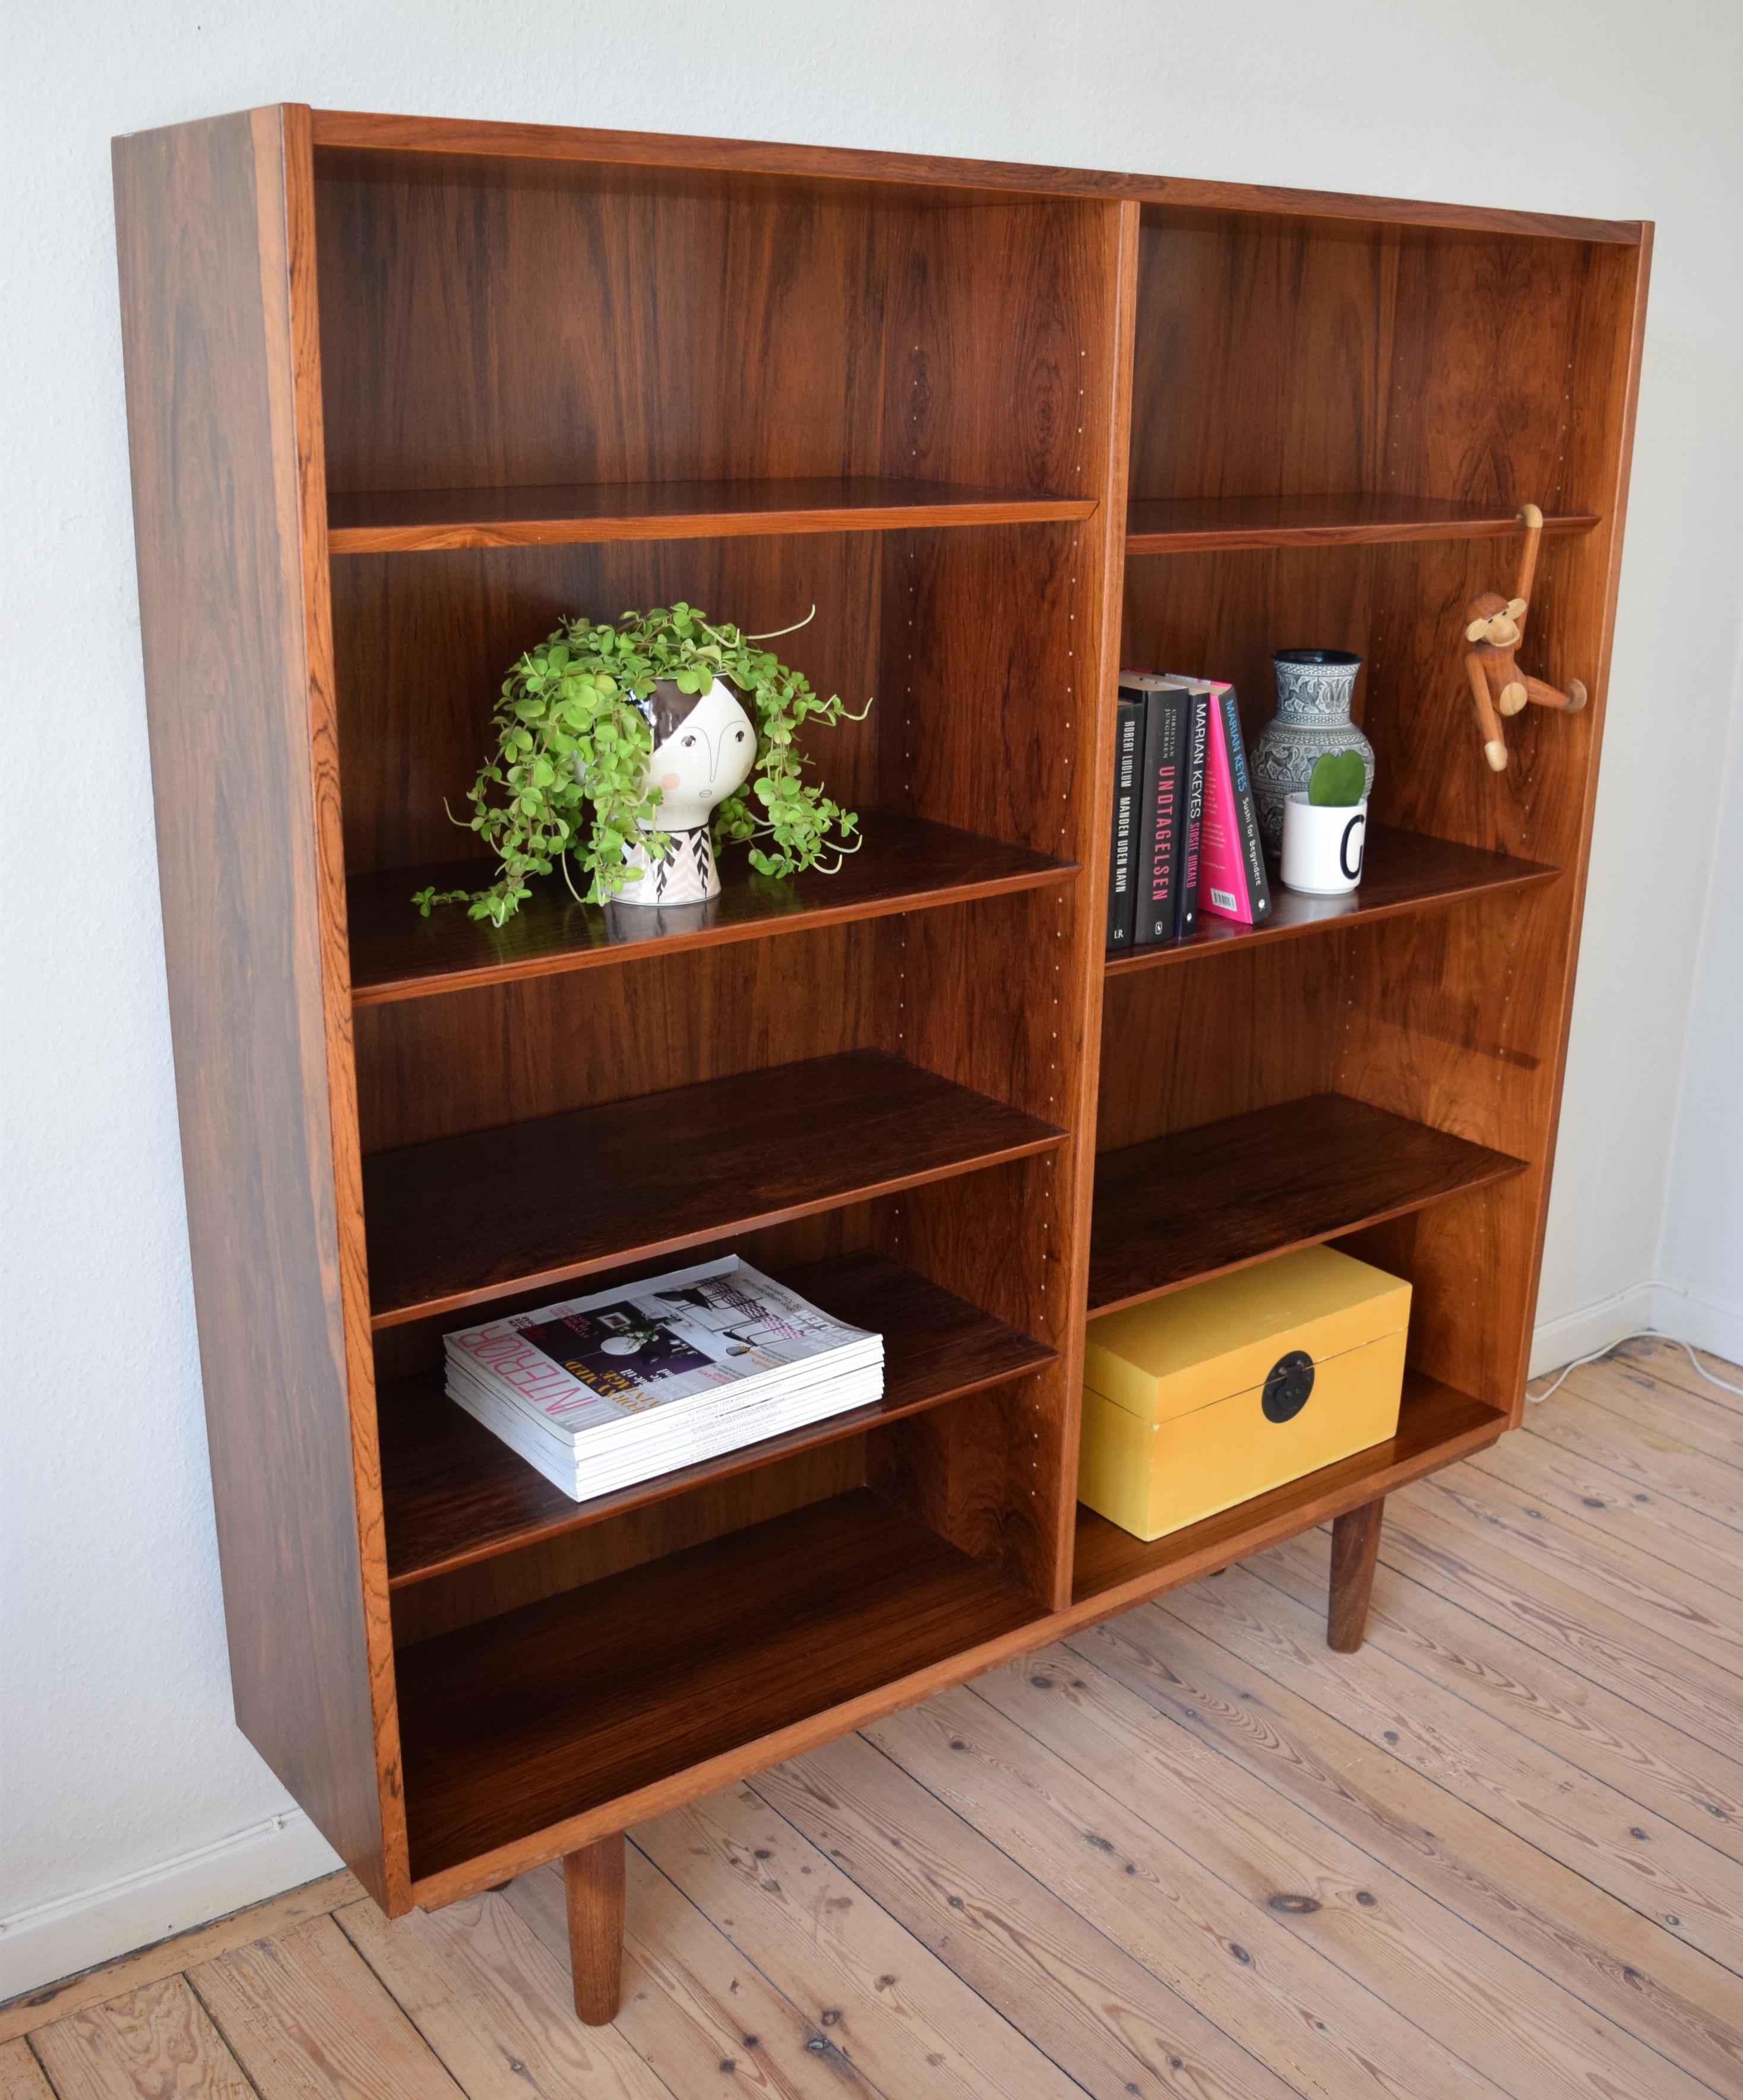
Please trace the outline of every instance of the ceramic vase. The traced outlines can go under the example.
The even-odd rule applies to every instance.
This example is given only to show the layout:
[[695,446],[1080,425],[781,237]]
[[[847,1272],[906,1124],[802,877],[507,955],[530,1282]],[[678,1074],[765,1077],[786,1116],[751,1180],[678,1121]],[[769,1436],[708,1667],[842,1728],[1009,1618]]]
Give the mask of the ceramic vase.
[[661,681],[642,706],[654,734],[655,748],[647,762],[646,780],[660,789],[660,826],[669,841],[664,856],[651,856],[645,845],[627,848],[624,858],[629,874],[616,902],[624,905],[660,908],[704,902],[719,895],[721,887],[710,829],[713,811],[745,782],[756,762],[756,731],[730,682],[717,678],[703,694],[683,695],[673,681]]
[[1316,760],[1330,752],[1352,749],[1361,754],[1365,770],[1364,796],[1372,792],[1375,760],[1371,745],[1351,719],[1351,702],[1361,657],[1351,652],[1314,649],[1291,649],[1274,652],[1273,660],[1277,692],[1277,713],[1255,739],[1249,761],[1259,823],[1265,848],[1273,857],[1281,854],[1285,805],[1291,794],[1306,793]]

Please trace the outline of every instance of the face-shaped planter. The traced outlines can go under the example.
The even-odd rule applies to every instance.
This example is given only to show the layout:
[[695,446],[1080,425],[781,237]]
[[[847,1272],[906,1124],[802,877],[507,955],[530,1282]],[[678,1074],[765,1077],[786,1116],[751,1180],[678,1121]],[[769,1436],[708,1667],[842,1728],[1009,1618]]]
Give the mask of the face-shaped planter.
[[617,901],[630,905],[658,907],[703,901],[718,895],[721,889],[709,830],[714,810],[748,779],[756,759],[757,731],[730,684],[717,678],[705,692],[693,695],[682,693],[673,681],[661,681],[646,704],[655,743],[645,774],[647,786],[660,790],[658,827],[669,836],[665,857],[651,862],[645,847],[631,848],[624,857],[630,872]]

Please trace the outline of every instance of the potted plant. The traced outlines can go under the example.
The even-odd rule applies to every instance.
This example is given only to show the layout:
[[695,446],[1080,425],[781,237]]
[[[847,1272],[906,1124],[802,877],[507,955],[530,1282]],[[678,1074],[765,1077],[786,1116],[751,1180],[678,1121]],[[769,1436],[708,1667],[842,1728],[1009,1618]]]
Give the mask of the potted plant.
[[682,602],[602,622],[571,618],[513,666],[492,719],[496,745],[469,792],[471,818],[454,819],[481,836],[498,863],[495,881],[479,891],[423,889],[411,900],[427,915],[435,905],[466,902],[472,916],[502,926],[530,894],[530,877],[560,868],[576,900],[670,904],[718,894],[716,845],[748,840],[753,867],[776,878],[819,866],[832,873],[857,831],[858,818],[805,779],[797,734],[806,723],[854,720],[838,696],[819,699],[804,677],[760,646],[777,634],[749,636]]
[[1286,886],[1304,893],[1326,895],[1351,893],[1359,885],[1362,871],[1367,812],[1367,762],[1361,750],[1348,749],[1322,754],[1314,763],[1306,792],[1291,793],[1284,802],[1282,836],[1282,879]]

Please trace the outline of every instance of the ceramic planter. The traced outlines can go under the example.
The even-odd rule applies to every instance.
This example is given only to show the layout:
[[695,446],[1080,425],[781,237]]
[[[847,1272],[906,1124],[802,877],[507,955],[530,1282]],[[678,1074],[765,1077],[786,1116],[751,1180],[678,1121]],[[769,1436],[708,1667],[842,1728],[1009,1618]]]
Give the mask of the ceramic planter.
[[1315,761],[1326,753],[1353,748],[1363,757],[1366,796],[1373,791],[1375,760],[1371,745],[1351,719],[1351,702],[1361,657],[1349,652],[1314,649],[1289,649],[1273,654],[1277,693],[1277,713],[1255,739],[1249,761],[1259,823],[1266,849],[1274,857],[1282,851],[1285,804],[1291,796],[1307,791]]
[[1305,792],[1291,794],[1285,803],[1282,841],[1282,880],[1287,889],[1309,894],[1333,895],[1354,891],[1359,885],[1362,870],[1367,818],[1366,797],[1357,805],[1313,805]]
[[721,885],[709,829],[714,810],[748,779],[756,760],[757,732],[730,682],[716,678],[704,693],[682,695],[673,681],[661,680],[645,705],[655,737],[645,779],[660,790],[660,827],[669,838],[665,855],[655,860],[640,845],[626,849],[624,863],[631,872],[616,902],[629,906],[659,907],[699,902],[719,896]]

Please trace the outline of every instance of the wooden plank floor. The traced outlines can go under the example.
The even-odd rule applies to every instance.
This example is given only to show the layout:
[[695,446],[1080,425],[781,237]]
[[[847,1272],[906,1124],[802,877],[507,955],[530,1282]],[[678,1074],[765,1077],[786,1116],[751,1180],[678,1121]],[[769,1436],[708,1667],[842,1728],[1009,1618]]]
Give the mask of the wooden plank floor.
[[715,2093],[1024,2100],[1177,2095],[1196,2100],[1683,2099],[1743,2089],[1743,1407],[1655,1343],[1578,1372],[1500,1446],[1391,1501],[1367,1646],[1345,1657],[1323,1645],[1328,1538],[1315,1533],[636,1832],[630,1857],[625,2005],[613,2028],[585,2030],[569,2010],[560,1876],[550,1868],[438,1914],[388,1924],[342,1874],[0,2009],[0,2100],[529,2099],[677,2100]]

